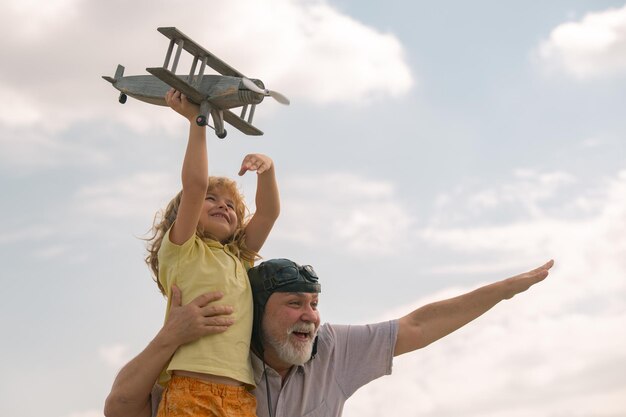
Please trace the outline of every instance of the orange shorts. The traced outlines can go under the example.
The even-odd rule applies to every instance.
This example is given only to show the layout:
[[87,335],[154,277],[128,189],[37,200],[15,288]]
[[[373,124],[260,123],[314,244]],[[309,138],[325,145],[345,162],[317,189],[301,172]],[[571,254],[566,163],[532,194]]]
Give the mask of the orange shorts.
[[159,405],[157,417],[256,417],[256,398],[243,386],[235,386],[212,383],[194,378],[174,375],[165,390]]

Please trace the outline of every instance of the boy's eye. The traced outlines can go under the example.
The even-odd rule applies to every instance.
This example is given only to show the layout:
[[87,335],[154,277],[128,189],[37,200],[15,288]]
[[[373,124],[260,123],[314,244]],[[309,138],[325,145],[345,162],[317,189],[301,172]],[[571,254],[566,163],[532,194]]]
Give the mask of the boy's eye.
[[234,204],[230,203],[228,203],[227,206],[232,209],[234,210],[235,209]]
[[205,199],[206,200],[208,200],[215,201],[215,197],[211,195],[207,195]]

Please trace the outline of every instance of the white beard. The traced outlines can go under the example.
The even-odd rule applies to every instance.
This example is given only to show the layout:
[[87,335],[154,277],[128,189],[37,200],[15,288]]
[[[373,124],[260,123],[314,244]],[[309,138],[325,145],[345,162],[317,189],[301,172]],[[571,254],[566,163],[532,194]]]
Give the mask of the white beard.
[[[297,324],[288,330],[285,336],[279,340],[264,331],[263,333],[265,341],[274,349],[281,360],[292,365],[301,365],[307,362],[311,356],[316,333],[315,326],[311,323],[307,324]],[[292,342],[290,335],[294,332],[308,332],[314,336],[306,341],[296,342]]]

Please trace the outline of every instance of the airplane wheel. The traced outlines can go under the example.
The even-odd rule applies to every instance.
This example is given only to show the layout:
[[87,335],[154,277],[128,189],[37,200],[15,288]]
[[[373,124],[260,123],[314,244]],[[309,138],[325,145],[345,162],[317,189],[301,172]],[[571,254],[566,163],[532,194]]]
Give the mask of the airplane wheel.
[[126,103],[127,99],[127,95],[123,93],[120,93],[119,100],[118,98],[119,103],[123,104]]
[[206,126],[207,124],[207,117],[203,115],[198,115],[196,119],[196,122],[198,126]]
[[224,139],[226,137],[227,133],[228,132],[224,129],[224,130],[222,133],[218,133],[216,134],[219,139]]

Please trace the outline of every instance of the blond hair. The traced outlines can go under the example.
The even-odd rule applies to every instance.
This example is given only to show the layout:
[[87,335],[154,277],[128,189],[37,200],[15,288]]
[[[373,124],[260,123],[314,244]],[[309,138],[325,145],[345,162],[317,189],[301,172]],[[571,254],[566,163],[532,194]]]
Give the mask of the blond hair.
[[[245,247],[245,227],[248,221],[249,213],[242,194],[241,194],[235,181],[225,177],[210,176],[207,194],[217,189],[228,192],[232,197],[237,218],[237,225],[234,232],[223,244],[241,260],[252,263],[259,258],[259,254]],[[182,195],[182,189],[168,204],[165,209],[158,212],[155,217],[151,231],[152,235],[146,239],[148,252],[145,261],[151,269],[154,280],[157,284],[162,294],[166,294],[165,290],[160,283],[158,277],[159,266],[158,261],[158,253],[165,235],[176,219]],[[204,231],[199,224],[195,234],[203,239],[219,240]]]

